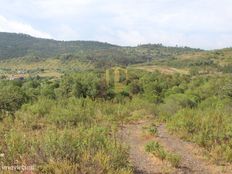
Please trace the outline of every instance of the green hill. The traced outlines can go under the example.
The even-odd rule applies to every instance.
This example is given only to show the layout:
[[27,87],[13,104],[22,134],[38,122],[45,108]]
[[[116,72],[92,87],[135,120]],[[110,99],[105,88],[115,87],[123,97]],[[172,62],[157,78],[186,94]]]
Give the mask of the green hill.
[[89,59],[93,61],[109,61],[110,63],[125,64],[140,63],[148,61],[153,59],[157,59],[171,57],[181,54],[192,52],[199,51],[199,49],[194,49],[186,47],[167,47],[160,44],[154,44],[140,45],[136,47],[122,47],[106,43],[99,42],[93,41],[59,41],[48,39],[35,38],[25,34],[21,34],[0,32],[0,59],[5,59],[21,57],[30,56],[37,56],[42,58],[53,57],[63,55],[67,56],[67,54],[73,57],[83,57]]
[[35,38],[25,34],[20,34],[10,33],[0,32],[0,59],[3,59],[19,57],[29,56],[49,57],[56,56],[61,54],[70,53],[77,53],[81,51],[96,50],[101,50],[113,48],[116,48],[117,46],[106,43],[99,42],[93,41],[59,41],[48,39]]
[[[190,71],[193,73],[213,73],[217,72],[232,73],[232,49],[230,48],[208,51],[186,47],[177,47],[164,46],[161,44],[151,44],[139,45],[135,47],[126,47],[114,45],[107,43],[92,41],[59,41],[48,39],[37,38],[24,34],[8,33],[0,32],[0,68],[13,70],[22,69],[33,69],[40,64],[43,69],[58,69],[64,71],[64,69],[72,69],[79,70],[84,65],[91,65],[91,67],[102,68],[107,68],[117,66],[127,66],[136,64],[137,68],[152,71],[156,70],[167,73],[178,72],[186,72]],[[49,68],[45,65],[48,62],[54,62],[49,64]]]

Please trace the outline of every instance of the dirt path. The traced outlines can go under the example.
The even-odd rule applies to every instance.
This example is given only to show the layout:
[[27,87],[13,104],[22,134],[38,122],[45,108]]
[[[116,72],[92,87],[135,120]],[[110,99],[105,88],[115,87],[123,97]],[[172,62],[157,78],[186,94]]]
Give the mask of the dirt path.
[[182,160],[181,161],[180,168],[179,168],[176,170],[180,173],[184,173],[205,174],[211,174],[212,172],[207,166],[209,165],[195,156],[190,149],[190,143],[186,142],[183,141],[176,137],[169,134],[166,129],[163,123],[158,128],[158,134],[157,141],[161,144],[168,150],[176,153],[180,155]]
[[139,122],[141,123],[132,124],[128,125],[121,130],[119,134],[120,137],[123,142],[129,145],[130,149],[130,156],[131,162],[135,169],[135,174],[159,174],[164,173],[164,171],[166,167],[167,166],[163,164],[163,162],[153,156],[153,155],[146,153],[144,148],[146,143],[150,141],[155,138],[149,138],[143,137],[143,133],[142,128],[147,124],[144,122]]
[[[198,156],[194,152],[194,147],[191,143],[185,142],[174,136],[169,134],[166,129],[164,123],[158,126],[158,137],[150,136],[146,136],[142,128],[150,124],[147,122],[143,121],[133,124],[127,125],[120,131],[119,135],[121,139],[124,143],[128,144],[130,148],[130,158],[131,162],[135,169],[135,174],[160,174],[164,173],[179,174],[220,174],[221,169],[216,168],[215,166],[210,164]],[[153,140],[158,141],[166,150],[180,154],[181,158],[180,168],[173,168],[167,161],[162,161],[150,154],[145,152],[145,148],[146,143]]]

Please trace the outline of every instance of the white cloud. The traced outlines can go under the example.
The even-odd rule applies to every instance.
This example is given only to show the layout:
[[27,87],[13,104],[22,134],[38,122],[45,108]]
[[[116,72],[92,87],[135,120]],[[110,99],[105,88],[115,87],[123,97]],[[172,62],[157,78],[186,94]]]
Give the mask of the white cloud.
[[54,29],[55,34],[56,33],[60,33],[56,36],[56,39],[61,40],[74,40],[75,37],[77,39],[81,37],[77,31],[78,30],[75,30],[69,26],[63,25],[61,26],[59,26]]
[[169,45],[177,45],[207,48],[218,48],[232,46],[232,15],[231,11],[232,7],[232,0],[194,0],[190,1],[182,0],[95,0],[6,0],[0,0],[0,13],[8,19],[15,19],[9,22],[23,21],[27,24],[30,24],[29,27],[34,26],[40,30],[49,32],[57,39],[61,39],[74,40],[78,39],[93,40],[98,40],[127,45],[136,45],[140,43],[161,43]]
[[3,32],[10,32],[23,33],[38,37],[47,38],[51,38],[51,37],[48,33],[42,32],[33,28],[32,26],[27,24],[21,23],[17,21],[9,20],[2,16],[0,16],[0,31]]
[[62,18],[66,18],[68,21],[68,17],[77,17],[77,15],[83,13],[87,6],[94,2],[94,0],[39,0],[35,1],[32,1],[32,5],[33,4],[43,13],[39,14],[44,17],[51,18],[56,18],[54,17]]

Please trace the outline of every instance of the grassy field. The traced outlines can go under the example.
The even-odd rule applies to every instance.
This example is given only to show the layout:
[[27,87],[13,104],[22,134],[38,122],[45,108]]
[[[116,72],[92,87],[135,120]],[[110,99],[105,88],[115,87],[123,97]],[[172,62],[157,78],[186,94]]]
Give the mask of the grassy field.
[[49,77],[53,77],[57,78],[61,76],[64,72],[75,71],[81,71],[91,69],[95,66],[91,65],[93,64],[81,62],[77,60],[62,61],[62,60],[54,58],[46,59],[33,59],[33,60],[25,58],[16,58],[18,59],[4,60],[0,61],[0,75],[5,76],[9,78],[13,76],[19,76],[23,77],[34,76]]
[[153,72],[158,71],[165,74],[175,74],[173,73],[188,74],[189,72],[189,70],[187,69],[179,69],[171,67],[164,66],[152,65],[146,65],[140,64],[142,65],[135,65],[128,67],[131,69],[146,70],[144,71]]

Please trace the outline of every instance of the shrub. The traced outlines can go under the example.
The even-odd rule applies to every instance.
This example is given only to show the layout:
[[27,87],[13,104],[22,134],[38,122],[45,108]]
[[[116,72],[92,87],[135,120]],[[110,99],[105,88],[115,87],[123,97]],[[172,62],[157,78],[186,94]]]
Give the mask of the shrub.
[[23,106],[23,110],[26,111],[28,111],[35,115],[38,115],[39,117],[43,117],[50,113],[51,109],[55,104],[56,102],[53,100],[43,97],[39,98],[35,103],[31,105],[32,104],[27,104]]
[[5,85],[1,83],[0,84],[0,89],[1,87],[0,94],[0,112],[8,112],[13,113],[19,109],[26,101],[26,97],[24,93],[23,92],[20,87],[11,84],[7,84]]
[[[204,108],[204,110],[200,109],[185,109],[180,111],[174,115],[168,124],[169,129],[174,132],[175,132],[183,138],[188,140],[193,141],[206,149],[212,155],[215,160],[219,160],[224,159],[222,160],[230,161],[231,159],[230,155],[232,151],[231,147],[230,147],[232,135],[232,129],[231,125],[232,123],[231,114],[224,112],[227,110],[222,109],[221,105],[218,106],[211,103],[208,109]],[[206,104],[203,105],[206,106]]]

